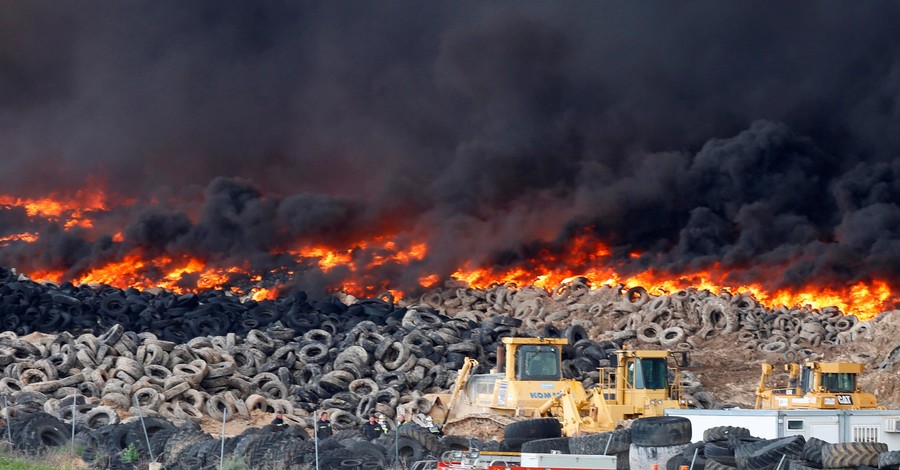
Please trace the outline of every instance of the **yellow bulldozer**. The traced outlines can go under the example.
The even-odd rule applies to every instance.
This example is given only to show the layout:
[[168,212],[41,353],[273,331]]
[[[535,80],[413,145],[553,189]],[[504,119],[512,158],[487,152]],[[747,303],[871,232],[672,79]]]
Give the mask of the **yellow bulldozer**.
[[795,363],[785,364],[784,369],[788,374],[788,385],[783,388],[767,388],[766,383],[774,368],[771,364],[762,364],[762,371],[758,388],[756,392],[756,409],[845,409],[850,410],[873,409],[882,409],[873,394],[862,390],[858,382],[858,376],[864,371],[864,365],[859,363],[839,362],[808,362],[802,365]]
[[555,417],[561,421],[563,436],[574,436],[612,430],[629,420],[640,417],[661,416],[666,408],[687,408],[688,402],[682,396],[681,379],[678,366],[686,366],[687,354],[683,354],[679,365],[676,355],[668,351],[620,349],[616,351],[610,366],[599,368],[599,383],[587,389],[577,380],[563,378],[561,369],[562,347],[569,342],[563,338],[538,338],[506,337],[498,347],[496,368],[485,374],[473,374],[478,362],[468,357],[456,379],[451,393],[429,395],[432,405],[429,415],[441,426],[444,434],[495,438],[502,435],[504,426],[519,420],[547,417]]

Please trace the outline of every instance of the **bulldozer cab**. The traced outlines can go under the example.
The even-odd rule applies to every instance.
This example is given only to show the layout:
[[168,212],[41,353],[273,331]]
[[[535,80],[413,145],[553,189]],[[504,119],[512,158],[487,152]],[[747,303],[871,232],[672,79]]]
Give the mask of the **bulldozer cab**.
[[[820,392],[831,393],[852,393],[857,391],[857,379],[858,373],[853,371],[847,371],[839,372],[837,371],[829,372],[821,371],[818,387]],[[801,393],[805,393],[809,391],[814,391],[815,381],[815,373],[813,367],[808,364],[801,367],[800,383]]]
[[522,381],[556,381],[561,380],[561,353],[559,347],[555,345],[520,345],[516,348],[515,355],[515,379]]

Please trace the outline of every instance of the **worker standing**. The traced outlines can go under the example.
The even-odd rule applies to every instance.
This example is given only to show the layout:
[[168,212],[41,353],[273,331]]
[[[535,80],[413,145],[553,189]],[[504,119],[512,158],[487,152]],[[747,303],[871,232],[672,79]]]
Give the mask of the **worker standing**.
[[385,434],[387,434],[389,431],[384,415],[380,415],[378,420],[377,427],[380,433]]
[[320,416],[316,423],[316,436],[320,439],[324,439],[332,436],[332,432],[331,425],[327,411],[323,411]]
[[377,417],[373,414],[369,416],[369,420],[360,427],[360,430],[367,440],[373,440],[384,434],[380,427],[378,426]]

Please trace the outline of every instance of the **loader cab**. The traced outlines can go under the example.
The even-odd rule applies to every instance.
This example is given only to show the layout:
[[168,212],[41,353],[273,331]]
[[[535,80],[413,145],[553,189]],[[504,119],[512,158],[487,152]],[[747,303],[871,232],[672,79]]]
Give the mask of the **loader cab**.
[[668,368],[666,358],[645,358],[637,357],[627,362],[626,381],[627,388],[656,390],[668,388]]

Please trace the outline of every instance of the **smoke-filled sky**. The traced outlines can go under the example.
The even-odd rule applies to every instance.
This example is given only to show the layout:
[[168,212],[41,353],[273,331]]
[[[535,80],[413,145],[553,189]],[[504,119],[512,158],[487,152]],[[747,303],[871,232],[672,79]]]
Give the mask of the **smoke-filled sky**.
[[0,19],[0,194],[34,197],[100,185],[135,202],[101,217],[97,229],[124,233],[123,243],[49,223],[38,227],[17,208],[0,208],[0,235],[37,229],[40,241],[0,248],[0,265],[62,268],[72,273],[140,245],[152,253],[191,251],[213,260],[245,259],[266,268],[282,262],[271,253],[295,240],[339,242],[391,231],[429,242],[430,254],[419,270],[392,274],[408,282],[424,273],[449,274],[464,261],[489,264],[522,256],[538,242],[563,244],[578,228],[591,227],[632,270],[655,266],[681,272],[719,263],[746,280],[759,280],[755,266],[780,266],[775,285],[899,278],[900,259],[900,4],[893,2],[429,2],[1,1]]

